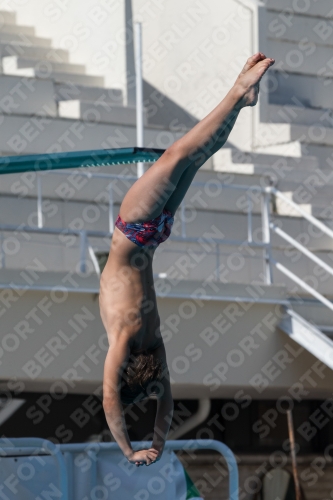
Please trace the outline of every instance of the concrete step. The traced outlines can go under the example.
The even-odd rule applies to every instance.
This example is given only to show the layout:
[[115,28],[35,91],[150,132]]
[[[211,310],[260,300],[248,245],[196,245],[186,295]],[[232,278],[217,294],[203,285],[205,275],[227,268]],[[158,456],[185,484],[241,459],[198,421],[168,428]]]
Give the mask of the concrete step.
[[306,155],[309,150],[307,145],[302,144],[300,141],[293,141],[281,144],[275,144],[256,146],[255,151],[259,153],[271,154],[281,156],[286,155],[298,158],[302,157],[302,154]]
[[[278,214],[287,216],[291,217],[295,217],[299,216],[299,212],[285,201],[278,198],[276,200],[276,210]],[[302,203],[302,204],[298,203],[299,207],[303,210],[308,214],[312,215],[312,206],[309,202],[309,204]],[[296,202],[294,199],[294,195],[293,191],[284,191],[283,194],[284,196],[292,201]]]
[[297,43],[287,41],[267,39],[267,45],[266,52],[272,56],[276,61],[274,66],[276,71],[289,72],[310,75],[317,75],[327,77],[333,77],[333,70],[328,63],[331,57],[331,47],[311,45],[302,43],[301,49]]
[[333,147],[320,144],[310,144],[296,140],[283,144],[275,144],[258,147],[256,148],[256,152],[260,153],[280,155],[278,156],[282,157],[285,155],[294,157],[301,160],[301,161],[308,156],[315,156],[317,159],[319,168],[324,172],[332,170],[333,164]]
[[222,169],[215,169],[225,174],[248,175],[255,175],[265,179],[268,184],[272,183],[280,189],[280,185],[281,181],[285,181],[284,190],[289,191],[287,187],[290,181],[293,183],[293,188],[296,182],[298,188],[300,184],[304,184],[304,188],[312,192],[311,185],[319,186],[324,183],[329,186],[333,186],[333,172],[330,170],[323,170],[317,169],[310,171],[302,168],[302,165],[299,165],[293,169],[284,166],[281,159],[281,164],[265,165],[260,165],[245,163],[234,163],[223,165]]
[[[333,19],[332,4],[330,0],[322,0],[314,2],[292,2],[292,12],[298,14],[306,16],[314,16],[327,18],[331,19],[332,17]],[[290,13],[291,5],[291,0],[279,0],[279,2],[275,2],[274,0],[265,0],[265,4],[267,9],[272,10],[279,12],[285,12],[285,10]]]
[[[14,24],[4,24],[0,22],[0,28],[1,32],[6,33],[20,34],[29,35],[35,36],[35,28],[31,26],[18,25]],[[1,19],[1,12],[0,14],[0,21]]]
[[304,170],[301,168],[290,171],[285,175],[278,177],[273,177],[276,187],[282,191],[286,191],[291,190],[299,192],[303,197],[303,201],[307,200],[306,192],[310,194],[312,197],[318,194],[324,186],[330,191],[332,190],[333,182],[333,169],[315,169],[311,172]]
[[22,115],[38,115],[57,116],[57,108],[54,96],[54,88],[53,83],[49,80],[36,79],[11,76],[0,75],[0,112],[5,114]]
[[[102,123],[97,124],[93,121],[83,121],[57,118],[49,119],[34,117],[27,121],[27,117],[0,115],[0,151],[6,151],[12,154],[33,154],[66,151],[73,151],[90,150],[110,148],[131,147],[136,143],[136,128],[131,126]],[[146,147],[153,148],[160,148],[167,147],[165,143],[161,144],[161,131],[147,128],[145,132]],[[182,136],[182,131],[168,131],[168,139],[171,144]]]
[[48,38],[37,37],[33,35],[29,35],[22,32],[9,32],[3,31],[0,27],[0,42],[5,43],[21,44],[31,46],[51,47],[52,43],[52,40]]
[[[288,124],[273,124],[260,122],[256,129],[255,141],[256,147],[256,151],[263,147],[271,146],[276,145],[287,145],[292,142],[297,140],[301,137],[299,136],[296,138],[292,138],[292,134],[293,130],[292,126]],[[284,154],[288,154],[287,152]]]
[[61,49],[57,49],[50,47],[41,47],[25,45],[24,44],[0,42],[0,56],[1,58],[9,56],[17,56],[29,59],[46,60],[61,63],[65,63],[69,62],[69,54],[67,50]]
[[312,204],[312,207],[311,212],[313,216],[319,219],[326,218],[326,219],[330,217],[333,221],[333,208],[331,204],[332,203],[329,203],[325,205],[321,205],[320,203]]
[[77,100],[98,103],[114,104],[119,106],[123,105],[123,94],[121,89],[106,88],[78,85],[80,84],[74,84],[70,82],[64,83],[60,83],[54,82],[55,93],[55,97],[58,102],[70,100],[68,101]]
[[[67,100],[65,101],[60,101],[58,111],[60,117],[86,120],[90,115],[97,122],[111,123],[136,126],[136,108],[127,106],[116,106],[116,105],[103,102],[91,102],[76,100]],[[147,116],[144,112],[144,125],[147,126]]]
[[[309,183],[304,182],[304,178],[300,178],[298,182],[297,181],[296,175],[286,181],[277,186],[284,196],[294,202],[307,213],[320,220],[324,219],[329,220],[333,220],[333,214],[332,195],[333,183],[332,178],[333,174],[331,170],[329,174],[329,182],[325,186],[313,183],[312,181],[315,176],[309,177]],[[299,216],[299,212],[293,207],[285,201],[277,197],[275,203],[275,210],[280,215],[295,217]]]
[[288,105],[298,105],[300,102],[304,107],[315,108],[332,108],[333,104],[331,96],[332,92],[333,79],[329,77],[322,77],[318,75],[314,76],[288,72],[287,75],[278,71],[274,71],[274,65],[271,73],[268,73],[268,77],[271,82],[269,96],[269,102],[273,104]]
[[317,45],[333,46],[333,30],[331,24],[325,20],[303,15],[298,15],[294,12],[285,13],[279,17],[275,11],[267,10],[266,17],[267,21],[266,28],[266,37],[275,40],[282,40],[296,42],[303,40],[306,32],[307,43],[312,41]]
[[310,171],[317,167],[318,167],[318,159],[314,156],[310,157],[298,158],[293,156],[289,157],[284,156],[283,158],[279,155],[260,153],[255,152],[257,151],[242,151],[237,149],[227,148],[223,147],[215,153],[213,157],[214,161],[214,169],[218,170],[218,167],[230,163],[240,164],[259,165],[266,167],[273,164],[280,164],[281,159],[283,159],[285,165],[289,168],[293,168],[299,166],[303,169],[304,168]]
[[[51,79],[57,82],[70,82],[76,84],[90,86],[99,86],[103,88],[104,84],[104,77],[99,76],[85,75],[79,75],[63,72],[53,72],[49,75]],[[41,74],[36,74],[36,76],[42,77]]]
[[[256,136],[256,143],[258,148],[274,145],[288,145],[289,143],[298,142],[323,146],[333,146],[333,129],[328,127],[323,124],[319,125],[315,123],[310,126],[294,124],[264,123],[260,123],[258,126]],[[284,152],[288,155],[288,150]]]
[[277,182],[284,179],[292,179],[297,181],[301,181],[308,178],[310,174],[316,174],[320,177],[320,170],[318,174],[318,161],[316,157],[307,156],[299,157],[285,156],[261,153],[253,152],[246,152],[235,149],[223,148],[212,157],[213,161],[212,169],[216,171],[233,174],[256,175],[267,177]]
[[329,146],[312,144],[302,144],[301,150],[303,155],[314,155],[317,157],[319,165],[322,170],[327,170],[331,171],[333,167],[333,147]]
[[333,109],[316,109],[307,107],[284,105],[275,105],[271,104],[263,108],[260,109],[260,118],[262,122],[275,123],[296,124],[304,126],[312,126],[316,124],[321,127],[333,128]]
[[310,179],[308,183],[304,182],[298,183],[293,181],[289,179],[283,180],[278,183],[277,187],[281,192],[290,191],[293,195],[293,200],[297,203],[305,203],[318,204],[324,206],[332,200],[332,182],[333,173],[332,171],[330,180],[331,182],[330,184],[324,182],[324,178],[321,183],[319,179],[314,177]]
[[16,13],[11,11],[1,10],[0,13],[0,26],[3,25],[15,25],[16,23]]
[[[71,82],[75,84],[86,85],[99,86],[103,87],[104,83],[104,77],[81,74],[77,74],[69,72],[63,72],[54,70],[53,63],[50,64],[38,62],[34,67],[28,67],[16,68],[12,66],[11,61],[7,68],[5,64],[5,74],[34,78],[47,78],[59,82]],[[12,60],[14,58],[8,58]]]
[[[58,235],[31,235],[31,239],[28,240],[18,234],[17,239],[20,247],[15,255],[8,253],[4,254],[0,254],[1,269],[23,269],[28,268],[35,257],[46,268],[51,271],[59,272],[63,271],[74,272],[78,268],[80,250],[79,239],[74,237],[72,242],[71,247],[66,247],[66,245],[60,242]],[[2,233],[4,245],[6,245],[7,238],[13,237],[10,233]]]
[[85,74],[85,66],[76,64],[66,63],[58,63],[45,60],[36,61],[35,59],[30,59],[21,57],[13,56],[9,56],[2,59],[3,71],[4,75],[12,75],[18,72],[23,69],[33,69],[37,76],[47,78],[49,74],[51,74],[54,72],[66,72],[81,75]]
[[245,152],[223,148],[213,156],[213,170],[216,171],[231,174],[255,175],[265,178],[267,183],[273,183],[279,188],[280,182],[284,182],[283,186],[285,191],[289,180],[295,183],[309,182],[320,185],[324,184],[333,185],[333,173],[328,170],[322,171],[318,166],[318,162],[316,157],[307,156],[299,157],[290,157],[251,152]]
[[300,184],[305,183],[305,186],[303,190],[308,190],[312,193],[311,184],[320,185],[324,182],[329,186],[333,186],[333,175],[332,170],[323,170],[318,168],[311,171],[304,168],[300,165],[293,167],[286,167],[282,159],[279,164],[266,165],[250,164],[242,163],[226,164],[215,169],[217,171],[232,175],[245,175],[252,176],[254,175],[262,177],[267,180],[268,183],[271,182],[279,188],[281,181],[297,183],[297,187],[298,189]]

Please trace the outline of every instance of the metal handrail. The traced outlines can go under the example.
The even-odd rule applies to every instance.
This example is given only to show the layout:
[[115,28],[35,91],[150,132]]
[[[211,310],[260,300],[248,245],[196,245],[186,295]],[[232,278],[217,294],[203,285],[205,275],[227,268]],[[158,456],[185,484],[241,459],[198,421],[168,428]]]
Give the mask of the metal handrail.
[[276,268],[302,288],[331,310],[333,311],[333,303],[308,284],[303,280],[296,275],[282,264],[272,259],[272,263],[274,264]]
[[317,257],[314,253],[309,250],[296,240],[272,223],[270,223],[270,228],[278,235],[297,249],[326,271],[332,275],[333,275],[333,268],[327,264],[321,259]]
[[269,189],[271,193],[282,200],[288,204],[297,211],[306,219],[314,225],[320,229],[331,238],[333,239],[333,230],[332,230],[313,216],[309,214],[298,205],[287,197],[275,187],[271,187],[267,189]]
[[[269,229],[286,241],[295,248],[330,274],[333,275],[333,268],[326,263],[303,245],[274,224],[269,221]],[[333,312],[333,303],[290,270],[281,263],[271,258],[272,264],[281,272],[304,290],[315,298]],[[272,194],[281,199],[297,211],[303,217],[332,239],[333,239],[333,231],[315,217],[309,214],[293,201],[284,195],[275,187],[270,187],[266,189]]]
[[[118,444],[114,442],[110,443],[99,443],[101,442],[65,444],[56,445],[50,441],[38,438],[14,438],[10,440],[6,439],[0,439],[0,454],[2,457],[6,456],[17,456],[30,454],[35,455],[39,452],[51,454],[56,458],[60,475],[60,485],[63,500],[69,500],[69,481],[68,472],[62,454],[69,454],[86,452],[93,453],[96,458],[99,453],[105,453],[119,450]],[[202,440],[167,440],[165,443],[165,450],[179,451],[207,449],[216,451],[224,457],[229,471],[229,500],[239,500],[239,478],[237,461],[231,449],[223,443],[215,440]],[[132,442],[133,449],[143,449],[151,447],[151,442]],[[91,487],[96,486],[96,467],[91,467]],[[96,464],[96,460],[91,461]]]

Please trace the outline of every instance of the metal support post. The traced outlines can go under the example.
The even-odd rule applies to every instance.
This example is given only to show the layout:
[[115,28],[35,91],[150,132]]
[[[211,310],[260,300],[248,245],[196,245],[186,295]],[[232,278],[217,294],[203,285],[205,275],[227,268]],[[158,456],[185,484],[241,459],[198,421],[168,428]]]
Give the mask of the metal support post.
[[87,246],[87,234],[85,230],[81,230],[83,231],[80,231],[80,272],[82,273],[86,273],[87,268],[86,264]]
[[265,284],[272,284],[272,275],[271,252],[270,229],[270,191],[267,190],[262,193],[261,202],[262,228],[262,238],[265,245],[264,250],[264,266]]
[[43,222],[42,203],[42,180],[40,175],[37,175],[37,210],[38,224],[38,228],[42,228],[43,226]]
[[111,182],[108,187],[109,193],[109,232],[112,233],[113,233],[115,221],[114,222],[113,207],[114,204],[113,199],[113,186]]
[[185,203],[184,199],[183,199],[180,206],[181,210],[181,234],[182,238],[186,238],[186,223],[185,216],[186,218],[185,211]]
[[[144,147],[143,116],[143,90],[142,67],[142,28],[141,23],[135,23],[135,62],[136,84],[136,125],[137,143],[137,147]],[[144,163],[140,161],[137,165],[137,176],[138,178],[142,176],[144,172]]]

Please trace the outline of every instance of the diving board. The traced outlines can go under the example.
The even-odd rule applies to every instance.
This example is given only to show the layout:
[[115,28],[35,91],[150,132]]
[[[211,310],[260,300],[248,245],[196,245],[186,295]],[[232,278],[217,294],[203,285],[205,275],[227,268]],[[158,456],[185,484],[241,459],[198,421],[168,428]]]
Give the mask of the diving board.
[[132,148],[118,148],[112,149],[90,150],[63,152],[40,154],[33,155],[7,156],[0,157],[0,174],[4,174],[21,173],[29,171],[46,171],[85,167],[97,167],[121,164],[129,164],[143,162],[149,163],[154,162],[163,154],[164,149],[130,147]]

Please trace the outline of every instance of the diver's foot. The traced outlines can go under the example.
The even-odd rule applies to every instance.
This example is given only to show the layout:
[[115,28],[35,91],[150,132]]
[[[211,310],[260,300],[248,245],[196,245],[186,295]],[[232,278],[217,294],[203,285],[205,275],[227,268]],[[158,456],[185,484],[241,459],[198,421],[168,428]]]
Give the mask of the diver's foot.
[[262,77],[270,67],[274,64],[275,60],[271,58],[267,58],[264,54],[259,52],[248,59],[242,70],[236,80],[235,85],[239,90],[242,96],[241,101],[241,106],[253,106],[258,102],[259,84]]

